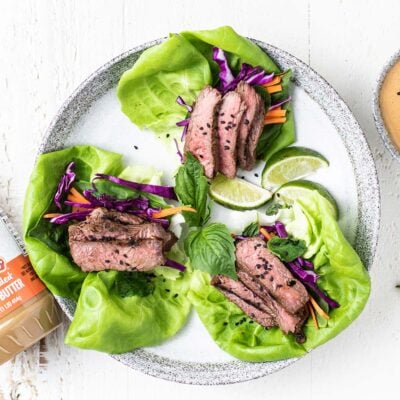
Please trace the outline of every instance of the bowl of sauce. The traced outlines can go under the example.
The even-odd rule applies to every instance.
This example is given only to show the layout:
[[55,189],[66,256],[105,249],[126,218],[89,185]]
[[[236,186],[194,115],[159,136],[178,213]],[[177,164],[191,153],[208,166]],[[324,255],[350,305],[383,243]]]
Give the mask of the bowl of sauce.
[[387,149],[389,150],[393,157],[400,161],[400,50],[392,56],[379,75],[378,82],[374,97],[374,117],[377,129]]

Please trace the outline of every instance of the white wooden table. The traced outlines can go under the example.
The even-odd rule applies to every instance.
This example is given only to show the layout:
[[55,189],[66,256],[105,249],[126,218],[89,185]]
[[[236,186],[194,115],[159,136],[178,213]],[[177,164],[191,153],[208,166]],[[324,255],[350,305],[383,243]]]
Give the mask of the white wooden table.
[[159,0],[85,0],[0,0],[0,203],[20,229],[23,198],[37,147],[48,124],[61,103],[86,76],[113,56],[143,42],[185,29],[209,28],[229,24],[242,34],[269,42],[290,52],[308,63],[331,83],[349,105],[365,131],[377,164],[382,192],[382,226],[377,258],[371,275],[373,286],[371,298],[362,316],[338,337],[288,368],[269,377],[241,384],[219,387],[193,387],[162,381],[131,370],[103,354],[70,348],[63,344],[65,326],[0,369],[0,399],[40,400],[73,399],[176,399],[186,397],[192,399],[226,399],[259,398],[288,399],[291,394],[298,399],[339,399],[356,398],[371,399],[381,395],[399,399],[400,359],[400,290],[394,287],[400,280],[399,254],[400,242],[399,198],[400,194],[400,165],[390,158],[376,132],[371,112],[372,95],[378,71],[387,58],[400,47],[400,1],[287,0],[283,2],[268,0],[181,0],[177,1]]

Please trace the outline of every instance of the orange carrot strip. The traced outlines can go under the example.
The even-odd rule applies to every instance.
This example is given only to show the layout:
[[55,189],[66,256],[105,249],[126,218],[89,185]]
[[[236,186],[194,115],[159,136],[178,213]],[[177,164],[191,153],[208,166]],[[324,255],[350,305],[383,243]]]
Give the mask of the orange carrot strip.
[[275,85],[266,87],[268,93],[271,94],[282,91],[282,85],[278,84],[279,85]]
[[282,79],[281,75],[277,75],[279,76],[275,76],[272,81],[267,83],[262,86],[267,87],[268,87],[276,85],[280,83]]
[[264,228],[260,228],[260,233],[268,240],[270,240],[272,237],[272,235]]
[[77,199],[79,203],[88,204],[90,204],[90,202],[80,193],[74,188],[71,188],[70,191],[71,195]]
[[310,303],[309,301],[307,304],[308,306],[313,320],[314,326],[317,329],[319,329],[319,327],[317,319],[313,308],[311,304]]
[[265,118],[281,117],[285,117],[286,113],[286,110],[278,109],[268,111],[265,115]]
[[63,214],[59,213],[50,213],[46,214],[42,217],[48,219],[49,219],[61,216]]
[[310,296],[310,300],[312,305],[318,314],[323,318],[327,320],[329,320],[330,317],[329,316],[319,305],[314,298]]
[[153,219],[154,218],[162,218],[173,215],[179,213],[183,211],[196,213],[198,211],[197,210],[191,207],[187,206],[180,206],[178,207],[167,208],[160,211],[152,214]]
[[286,121],[286,117],[278,117],[276,118],[265,118],[264,121],[264,125],[275,124],[281,123],[285,123]]

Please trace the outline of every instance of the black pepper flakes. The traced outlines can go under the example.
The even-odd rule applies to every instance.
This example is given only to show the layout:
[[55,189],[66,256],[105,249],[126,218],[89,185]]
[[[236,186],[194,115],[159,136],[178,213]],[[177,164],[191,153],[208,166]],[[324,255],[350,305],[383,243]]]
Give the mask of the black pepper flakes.
[[224,150],[229,150],[230,148],[230,146],[226,145],[224,146]]
[[173,298],[177,298],[178,297],[178,293],[174,294]]
[[259,177],[259,174],[257,173],[254,174],[255,177]]
[[228,325],[228,322],[223,322],[223,325],[226,326]]
[[211,125],[208,123],[206,124],[208,128],[211,128]]
[[166,138],[169,138],[170,136],[170,134],[168,132],[166,135]]
[[247,125],[251,122],[247,119],[246,119],[242,122],[246,125]]
[[134,147],[137,151],[138,150],[138,146],[136,145],[134,145]]
[[170,292],[170,289],[165,289],[166,292]]
[[205,129],[201,126],[198,128],[201,130]]

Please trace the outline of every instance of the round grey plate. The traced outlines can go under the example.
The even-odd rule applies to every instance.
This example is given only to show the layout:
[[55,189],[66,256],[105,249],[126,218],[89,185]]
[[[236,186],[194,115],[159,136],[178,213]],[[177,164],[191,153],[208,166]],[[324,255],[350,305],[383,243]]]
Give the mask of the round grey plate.
[[[356,228],[354,246],[367,268],[371,267],[376,249],[380,216],[380,203],[378,182],[374,162],[363,132],[348,107],[329,84],[308,66],[293,56],[277,48],[259,41],[254,41],[262,48],[266,50],[283,69],[293,69],[296,84],[305,91],[310,98],[316,102],[329,119],[344,146],[353,169],[357,194]],[[267,375],[292,364],[297,358],[275,362],[251,363],[238,361],[216,362],[191,362],[175,360],[170,357],[161,356],[145,349],[142,349],[113,357],[131,367],[153,376],[181,383],[210,385],[234,383],[249,380]],[[107,92],[116,86],[122,73],[131,67],[143,51],[164,39],[161,39],[142,45],[127,52],[110,61],[85,80],[67,100],[54,119],[40,147],[39,154],[56,150],[64,147],[70,134],[83,116],[88,112],[91,106]],[[72,319],[75,306],[72,302],[62,298],[58,298],[59,303],[70,319]]]

